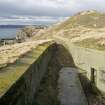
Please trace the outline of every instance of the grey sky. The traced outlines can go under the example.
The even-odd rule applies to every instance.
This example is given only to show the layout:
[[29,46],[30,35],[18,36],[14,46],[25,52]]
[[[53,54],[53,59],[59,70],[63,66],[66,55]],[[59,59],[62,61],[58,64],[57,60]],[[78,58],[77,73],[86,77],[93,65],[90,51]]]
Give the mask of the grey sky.
[[61,17],[65,16],[69,16],[77,12],[82,10],[95,9],[100,11],[104,11],[105,9],[105,0],[0,0],[0,16],[4,16],[19,15],[24,15],[28,16],[26,15],[39,16],[61,16]]
[[68,17],[76,13],[81,11],[93,9],[96,10],[105,12],[105,0],[0,0],[0,24],[8,24],[12,23],[15,24],[18,20],[21,24],[21,22],[26,21],[32,22],[33,20],[38,22],[39,21],[49,21],[56,22],[56,21],[65,19],[65,17]]

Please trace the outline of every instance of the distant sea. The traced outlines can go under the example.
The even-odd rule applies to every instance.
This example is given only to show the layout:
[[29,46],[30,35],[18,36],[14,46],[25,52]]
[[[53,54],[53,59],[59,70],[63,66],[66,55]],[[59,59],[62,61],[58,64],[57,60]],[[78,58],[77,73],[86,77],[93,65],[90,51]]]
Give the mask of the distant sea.
[[28,26],[30,25],[0,25],[0,39],[13,38],[15,38],[17,34],[17,32],[23,28],[23,27]]
[[15,38],[18,31],[22,29],[20,28],[26,27],[23,25],[0,25],[0,39],[13,38]]
[[[7,38],[12,38],[16,37],[17,32],[20,30],[22,30],[20,29],[24,27],[28,25],[0,25],[0,39]],[[39,24],[38,23],[38,25],[39,25]]]
[[12,38],[16,37],[17,31],[21,30],[18,28],[0,28],[0,39],[7,38]]

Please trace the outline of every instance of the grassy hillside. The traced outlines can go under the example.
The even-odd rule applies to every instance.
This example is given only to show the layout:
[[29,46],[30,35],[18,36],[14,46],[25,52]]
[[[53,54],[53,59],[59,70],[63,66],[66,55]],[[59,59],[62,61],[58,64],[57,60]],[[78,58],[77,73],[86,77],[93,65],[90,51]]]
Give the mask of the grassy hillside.
[[51,27],[42,31],[43,32],[39,32],[37,35],[36,34],[34,38],[35,40],[42,39],[50,39],[48,38],[53,39],[54,37],[52,36],[58,36],[63,37],[68,39],[73,43],[77,44],[77,45],[85,47],[98,49],[100,50],[104,50],[105,48],[105,33],[104,35],[105,31],[105,13],[100,13],[96,11],[90,10],[92,11],[87,11],[81,12],[73,16],[61,23],[54,25]]
[[101,28],[105,26],[105,13],[101,13],[96,11],[84,11],[86,12],[81,12],[73,16],[59,26],[58,29],[64,28],[65,29],[74,28],[80,26],[81,26],[89,28]]

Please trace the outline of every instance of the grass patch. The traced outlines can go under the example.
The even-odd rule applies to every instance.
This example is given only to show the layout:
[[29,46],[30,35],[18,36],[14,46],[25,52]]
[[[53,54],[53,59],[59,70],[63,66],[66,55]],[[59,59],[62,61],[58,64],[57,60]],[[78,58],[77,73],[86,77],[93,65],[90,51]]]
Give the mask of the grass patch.
[[1,69],[0,72],[0,96],[4,94],[20,77],[26,72],[30,65],[31,64],[37,60],[40,55],[48,48],[51,43],[47,43],[42,45],[36,46],[38,47],[34,49],[20,58],[13,64],[11,64],[6,67]]
[[87,39],[77,42],[73,43],[77,45],[78,45],[78,46],[87,48],[101,50],[105,50],[105,45],[102,45],[98,44],[96,40],[92,39]]

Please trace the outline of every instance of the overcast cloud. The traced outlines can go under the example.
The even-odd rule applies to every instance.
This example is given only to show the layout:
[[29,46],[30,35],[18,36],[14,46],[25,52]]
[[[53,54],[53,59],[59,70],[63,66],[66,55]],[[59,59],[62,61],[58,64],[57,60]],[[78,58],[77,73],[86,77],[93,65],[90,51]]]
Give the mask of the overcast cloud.
[[[42,17],[43,20],[43,17],[50,19],[51,17],[51,20],[57,19],[57,17],[68,17],[80,11],[92,9],[105,12],[105,0],[0,0],[0,18],[18,18],[16,17],[21,18],[25,18],[25,19],[29,17],[32,18],[32,16],[36,18],[37,17]],[[54,19],[52,19],[53,16]]]

